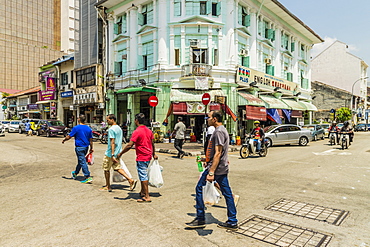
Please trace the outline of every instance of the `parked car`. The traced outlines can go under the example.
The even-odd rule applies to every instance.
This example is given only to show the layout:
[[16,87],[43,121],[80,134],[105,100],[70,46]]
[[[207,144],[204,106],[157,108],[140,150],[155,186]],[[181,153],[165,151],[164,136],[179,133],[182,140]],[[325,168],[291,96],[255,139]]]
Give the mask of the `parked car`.
[[324,137],[328,138],[329,136],[329,130],[330,124],[321,124],[322,128],[323,126],[324,132]]
[[320,137],[323,141],[324,139],[324,129],[321,125],[317,124],[313,124],[309,125],[305,125],[301,127],[304,129],[310,130],[312,138],[313,141],[317,141]]
[[341,129],[342,128],[344,124],[343,123],[339,123],[338,125],[337,123],[337,127]]
[[36,125],[39,121],[41,119],[34,119],[24,118],[26,119],[22,119],[19,124],[19,128],[18,130],[19,134],[21,134],[25,132],[25,125],[28,119],[30,122],[34,122],[35,124]]
[[9,127],[10,121],[11,120],[1,120],[0,123],[1,124],[4,131],[7,131]]
[[12,132],[18,132],[19,130],[19,128],[20,120],[14,120],[10,121],[10,122],[8,126],[8,129],[7,129],[9,133]]
[[370,124],[367,124],[362,123],[355,125],[354,130],[355,131],[365,131],[367,128],[367,131],[370,130]]
[[36,126],[36,135],[41,136],[41,135],[45,135],[46,137],[57,136],[58,134],[62,134],[63,135],[66,128],[62,121],[58,120],[39,120],[39,121]]
[[309,142],[311,139],[311,132],[308,130],[302,129],[297,125],[289,124],[286,124],[282,125],[275,125],[269,126],[264,128],[265,136],[267,140],[267,146],[270,147],[274,145],[285,144],[298,144],[302,146],[306,146]]

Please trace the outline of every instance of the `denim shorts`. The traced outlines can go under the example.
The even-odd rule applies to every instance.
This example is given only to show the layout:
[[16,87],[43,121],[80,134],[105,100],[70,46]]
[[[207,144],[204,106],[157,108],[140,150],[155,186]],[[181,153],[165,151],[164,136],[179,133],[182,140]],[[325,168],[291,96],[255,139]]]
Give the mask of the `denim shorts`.
[[148,181],[148,168],[150,161],[136,161],[137,164],[138,176],[141,182],[142,181]]

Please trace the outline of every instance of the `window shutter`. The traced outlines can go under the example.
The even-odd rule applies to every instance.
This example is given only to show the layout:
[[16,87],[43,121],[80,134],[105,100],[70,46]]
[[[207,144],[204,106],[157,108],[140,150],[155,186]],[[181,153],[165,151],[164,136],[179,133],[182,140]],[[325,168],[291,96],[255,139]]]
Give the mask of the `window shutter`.
[[295,50],[295,43],[293,41],[291,44],[291,52],[294,52]]
[[274,76],[274,66],[271,66],[271,75]]
[[216,15],[219,16],[221,15],[221,2],[218,2],[216,8]]
[[247,67],[251,66],[250,65],[250,57],[249,56],[247,57],[242,57],[242,66]]
[[143,24],[144,26],[144,15],[142,13],[138,13],[138,24],[142,26]]
[[207,15],[211,13],[212,11],[212,2],[213,1],[209,0],[206,2],[206,13]]
[[293,80],[292,81],[293,75],[291,72],[288,72],[287,75],[287,80],[292,82]]
[[259,21],[258,24],[258,33],[262,36],[263,36],[263,32],[262,31],[264,27],[264,22],[263,21]]
[[250,15],[246,15],[244,18],[244,23],[242,24],[246,27],[249,27],[250,25]]
[[127,31],[127,19],[125,14],[122,19],[122,27],[121,28],[122,32],[120,33],[126,33]]
[[118,76],[119,75],[120,67],[119,69],[120,63],[118,62],[114,62],[114,75]]
[[143,70],[143,61],[144,57],[142,56],[138,56],[138,70]]
[[181,0],[174,0],[174,15],[177,16],[181,16]]
[[243,25],[243,21],[242,16],[243,18],[242,13],[242,8],[244,8],[240,5],[238,5],[238,23],[241,25]]
[[118,24],[114,23],[114,34],[116,34],[117,36],[118,32]]
[[118,16],[120,17],[117,17],[117,19],[116,23],[120,23],[122,20],[122,16]]

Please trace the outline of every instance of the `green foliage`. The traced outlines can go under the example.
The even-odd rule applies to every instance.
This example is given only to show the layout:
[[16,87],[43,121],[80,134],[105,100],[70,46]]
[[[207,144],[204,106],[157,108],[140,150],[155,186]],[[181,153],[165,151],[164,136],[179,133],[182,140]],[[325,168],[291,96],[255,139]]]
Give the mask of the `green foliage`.
[[18,115],[13,115],[15,116],[12,116],[11,120],[20,120],[20,117],[16,116]]
[[336,112],[336,116],[339,122],[342,122],[347,121],[351,119],[352,114],[350,109],[346,107],[343,107],[339,109]]

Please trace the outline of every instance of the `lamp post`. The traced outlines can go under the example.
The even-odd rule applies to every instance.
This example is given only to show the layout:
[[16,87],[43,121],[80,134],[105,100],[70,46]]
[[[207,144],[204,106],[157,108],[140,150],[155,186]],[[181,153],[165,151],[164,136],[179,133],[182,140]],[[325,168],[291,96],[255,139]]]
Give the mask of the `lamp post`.
[[365,78],[360,78],[353,83],[351,93],[351,98],[350,109],[352,113],[353,99],[354,95],[353,94],[354,87],[357,82],[361,80],[363,80],[368,78],[370,77],[363,77]]

